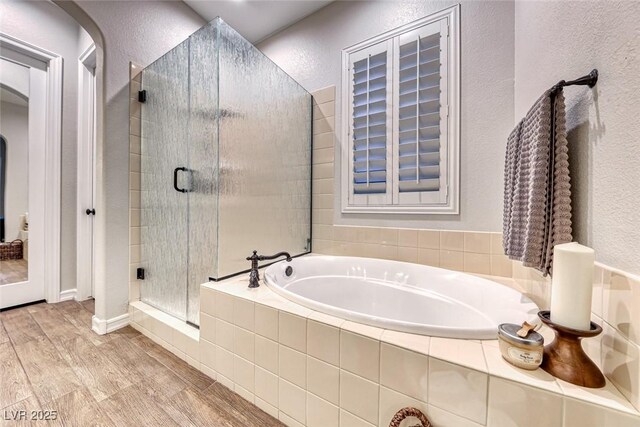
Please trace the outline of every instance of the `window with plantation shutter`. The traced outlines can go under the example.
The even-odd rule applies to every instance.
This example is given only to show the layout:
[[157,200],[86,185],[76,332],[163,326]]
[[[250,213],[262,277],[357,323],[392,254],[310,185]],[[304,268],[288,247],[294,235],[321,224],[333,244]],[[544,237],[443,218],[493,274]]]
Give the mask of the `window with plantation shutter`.
[[447,189],[446,164],[442,161],[446,156],[446,135],[447,123],[446,56],[447,24],[446,20],[440,20],[399,36],[397,40],[397,89],[394,93],[396,101],[398,141],[396,159],[397,190],[393,200],[399,204],[410,204],[441,203],[446,202]]
[[392,195],[387,173],[392,169],[391,156],[391,138],[392,132],[391,107],[391,94],[392,82],[388,67],[390,62],[391,44],[387,42],[382,42],[361,51],[351,57],[350,67],[352,71],[351,91],[352,97],[351,108],[351,148],[352,154],[350,172],[350,179],[352,187],[351,202],[355,204],[386,204],[391,202]]
[[343,78],[344,132],[342,192],[343,212],[366,213],[376,212],[425,213],[458,213],[458,147],[459,76],[458,17],[459,5],[343,50],[344,73]]

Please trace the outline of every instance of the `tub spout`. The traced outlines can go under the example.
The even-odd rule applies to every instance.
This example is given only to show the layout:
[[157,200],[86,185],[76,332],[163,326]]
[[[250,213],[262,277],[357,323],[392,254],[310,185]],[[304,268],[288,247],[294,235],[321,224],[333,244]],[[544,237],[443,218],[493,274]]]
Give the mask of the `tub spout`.
[[292,258],[288,252],[280,252],[274,255],[268,256],[262,255],[258,255],[256,250],[254,250],[252,256],[245,258],[249,261],[251,261],[251,268],[249,278],[249,288],[256,288],[260,286],[259,282],[260,280],[258,265],[259,261],[276,259],[282,256],[286,257],[287,262],[290,262]]

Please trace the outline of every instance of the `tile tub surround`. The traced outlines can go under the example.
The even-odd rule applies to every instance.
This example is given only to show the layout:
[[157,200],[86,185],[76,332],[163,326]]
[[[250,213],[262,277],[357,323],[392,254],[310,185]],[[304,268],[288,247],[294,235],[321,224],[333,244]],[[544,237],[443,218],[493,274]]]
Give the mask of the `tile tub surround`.
[[[436,426],[527,425],[572,426],[588,412],[590,419],[606,420],[609,425],[638,425],[640,414],[610,381],[604,389],[593,390],[576,387],[554,378],[541,370],[527,371],[516,368],[502,359],[497,341],[458,340],[416,335],[381,329],[343,320],[304,308],[277,295],[265,286],[249,290],[247,277],[239,277],[221,282],[201,285],[202,298],[199,365],[200,369],[243,397],[289,426],[387,426],[394,413],[403,406],[414,406],[425,411]],[[170,340],[170,334],[159,332]]]

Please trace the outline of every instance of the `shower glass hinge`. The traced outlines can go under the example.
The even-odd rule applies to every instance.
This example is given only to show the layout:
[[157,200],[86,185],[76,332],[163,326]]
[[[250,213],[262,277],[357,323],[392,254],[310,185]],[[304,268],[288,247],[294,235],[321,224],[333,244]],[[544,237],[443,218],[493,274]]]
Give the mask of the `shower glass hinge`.
[[138,101],[141,103],[145,103],[147,99],[147,94],[146,90],[140,90],[138,93]]
[[143,268],[137,268],[136,273],[137,280],[144,280],[145,278],[145,269]]

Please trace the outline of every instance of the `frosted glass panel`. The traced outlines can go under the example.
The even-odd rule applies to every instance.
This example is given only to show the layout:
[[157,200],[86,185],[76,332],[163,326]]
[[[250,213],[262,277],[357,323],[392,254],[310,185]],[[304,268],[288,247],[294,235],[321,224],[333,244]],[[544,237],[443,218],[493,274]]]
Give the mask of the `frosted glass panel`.
[[219,104],[220,108],[219,137],[220,178],[218,240],[219,244],[218,278],[250,268],[246,259],[254,248],[261,254],[270,254],[285,250],[293,255],[307,252],[310,235],[311,97],[304,89],[234,30],[220,21],[219,32]]
[[[189,48],[186,42],[171,51],[144,70],[142,76],[142,84],[147,93],[147,101],[142,106],[141,205],[141,264],[145,269],[146,277],[141,283],[141,300],[180,319],[186,320],[188,236],[187,232],[188,194],[176,191],[173,187],[173,176],[175,168],[188,166],[188,144],[189,94],[188,90]],[[178,171],[179,187],[188,187],[188,173]]]
[[141,299],[169,314],[195,324],[199,323],[199,291],[201,283],[244,272],[250,266],[246,258],[255,249],[266,255],[285,250],[295,255],[310,251],[311,95],[220,19],[216,19],[143,71],[142,84],[148,99],[142,106],[142,168],[141,217],[142,259],[140,264],[145,270],[145,280],[141,281]]
[[198,324],[199,306],[199,293],[200,285],[216,275],[218,242],[217,243],[218,217],[217,202],[218,138],[218,98],[217,94],[218,82],[218,57],[216,47],[217,20],[193,34],[190,38],[190,132],[189,155],[193,180],[192,190],[189,194],[189,272],[187,318],[190,322]]

